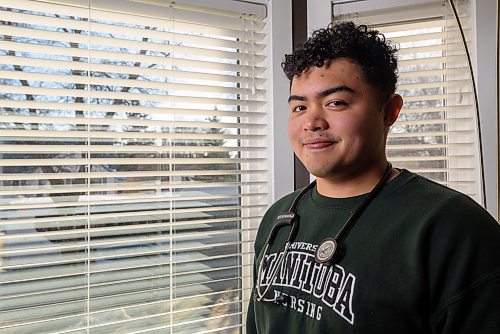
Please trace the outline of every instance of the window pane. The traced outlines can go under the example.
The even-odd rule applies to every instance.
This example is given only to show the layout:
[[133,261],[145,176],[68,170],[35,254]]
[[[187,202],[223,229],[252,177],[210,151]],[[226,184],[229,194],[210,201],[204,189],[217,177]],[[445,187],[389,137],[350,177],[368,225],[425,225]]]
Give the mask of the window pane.
[[[350,13],[346,11],[342,4],[333,6],[334,20],[351,19],[381,31],[390,41],[398,45],[398,68],[399,72],[398,91],[405,101],[403,108],[398,119],[390,131],[387,144],[387,155],[395,166],[409,169],[440,183],[465,193],[482,203],[479,142],[472,83],[464,45],[460,35],[459,28],[452,11],[447,5],[437,3],[394,7],[389,9]],[[462,25],[466,36],[470,35],[469,1],[465,1],[459,6]]]
[[24,0],[14,1],[1,0],[0,51],[0,185],[0,333],[98,333],[153,332],[190,333],[204,331],[240,332],[250,281],[251,255],[248,251],[257,225],[267,206],[268,178],[266,168],[267,130],[265,100],[265,18],[255,15],[188,6],[128,1],[82,2],[73,6]]

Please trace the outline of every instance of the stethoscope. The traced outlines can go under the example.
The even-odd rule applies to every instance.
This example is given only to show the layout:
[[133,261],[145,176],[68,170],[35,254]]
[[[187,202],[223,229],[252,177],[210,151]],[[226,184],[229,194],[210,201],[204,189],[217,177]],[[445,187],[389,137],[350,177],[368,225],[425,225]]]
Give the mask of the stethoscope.
[[[286,295],[281,295],[275,298],[266,298],[265,296],[270,288],[278,273],[281,269],[289,251],[290,246],[294,241],[299,230],[299,217],[297,210],[299,204],[309,190],[317,185],[315,180],[297,194],[288,211],[278,215],[275,226],[272,229],[265,244],[259,263],[256,286],[256,300],[268,302],[286,302]],[[335,236],[326,238],[320,242],[315,252],[315,261],[322,264],[331,265],[341,257],[343,252],[339,246],[339,241],[346,236],[350,229],[359,217],[381,190],[391,175],[392,169],[392,165],[388,162],[385,172],[377,184],[353,212]],[[280,229],[287,226],[291,226],[283,251],[275,267],[268,285],[262,293],[261,289],[261,276],[265,258],[273,244]]]

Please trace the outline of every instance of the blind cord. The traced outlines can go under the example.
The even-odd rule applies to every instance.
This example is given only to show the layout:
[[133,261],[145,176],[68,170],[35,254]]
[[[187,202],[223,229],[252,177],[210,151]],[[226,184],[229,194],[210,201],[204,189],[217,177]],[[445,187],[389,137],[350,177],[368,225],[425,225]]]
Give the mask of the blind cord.
[[484,166],[483,149],[482,136],[479,107],[477,90],[475,77],[470,54],[465,36],[461,22],[455,5],[453,0],[448,0],[451,7],[459,28],[460,33],[464,46],[466,54],[471,76],[473,88],[473,94],[475,103],[475,107],[477,124],[479,145],[480,167],[481,185],[481,189],[483,201],[485,208],[487,208],[486,190],[485,187]]

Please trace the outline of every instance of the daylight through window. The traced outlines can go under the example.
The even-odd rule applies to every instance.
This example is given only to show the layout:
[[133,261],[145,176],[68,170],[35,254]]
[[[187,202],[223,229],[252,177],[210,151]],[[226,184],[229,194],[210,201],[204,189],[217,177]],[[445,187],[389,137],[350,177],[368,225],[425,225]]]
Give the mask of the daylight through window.
[[265,7],[246,3],[224,7],[224,0],[206,3],[219,4],[218,8],[199,8],[176,1],[56,1],[0,0],[0,333],[188,333],[207,332],[240,333],[251,281],[251,253],[254,231],[267,205],[268,174],[266,168],[267,125],[265,81]]

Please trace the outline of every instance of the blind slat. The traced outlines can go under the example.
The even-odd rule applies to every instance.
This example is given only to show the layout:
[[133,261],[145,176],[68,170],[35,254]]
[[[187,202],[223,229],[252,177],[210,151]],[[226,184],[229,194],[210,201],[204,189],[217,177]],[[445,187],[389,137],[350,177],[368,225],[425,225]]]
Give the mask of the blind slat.
[[[156,88],[165,90],[169,89],[179,91],[209,92],[235,94],[240,94],[253,95],[251,88],[236,88],[215,86],[174,83],[153,81],[139,81],[131,79],[123,79],[101,78],[97,77],[92,79],[92,87],[99,86],[117,86],[150,89]],[[45,82],[52,82],[55,84],[66,83],[86,85],[90,82],[88,78],[79,76],[57,75],[24,72],[20,73],[9,71],[0,71],[0,78],[10,79],[25,80],[40,81],[42,75]],[[256,90],[256,93],[262,93],[262,90]]]
[[[260,87],[265,80],[259,75],[263,72],[261,66],[252,66],[207,62],[176,59],[175,64],[183,67],[178,70],[174,70],[168,69],[174,65],[174,63],[171,58],[165,58],[155,57],[153,63],[157,65],[157,68],[142,67],[134,66],[123,66],[112,64],[92,62],[91,66],[92,72],[99,72],[115,74],[122,74],[142,76],[174,77],[178,79],[187,79],[212,81],[217,83],[222,82],[248,84],[254,84]],[[30,57],[19,57],[0,55],[2,63],[16,66],[25,66],[29,67],[35,65],[48,69],[65,69],[77,71],[90,71],[90,66],[88,61],[67,61],[60,59],[56,60]],[[84,50],[80,53],[72,49],[57,47],[52,47],[49,49],[44,48],[45,54],[53,49],[54,55],[61,55],[73,57],[88,57],[88,52]],[[33,51],[32,45],[0,41],[0,47],[13,51],[26,52]],[[221,72],[232,72],[235,74],[218,74],[201,72],[200,70],[217,70]],[[126,55],[124,61],[136,61],[137,59],[132,56]],[[249,72],[256,76],[249,77]],[[99,53],[99,51],[93,51],[93,53]],[[159,68],[160,64],[164,66]]]

